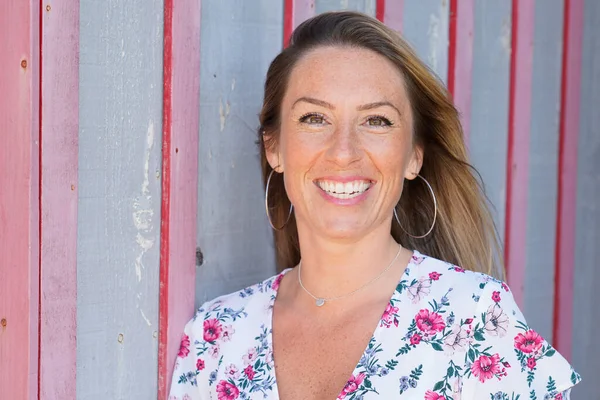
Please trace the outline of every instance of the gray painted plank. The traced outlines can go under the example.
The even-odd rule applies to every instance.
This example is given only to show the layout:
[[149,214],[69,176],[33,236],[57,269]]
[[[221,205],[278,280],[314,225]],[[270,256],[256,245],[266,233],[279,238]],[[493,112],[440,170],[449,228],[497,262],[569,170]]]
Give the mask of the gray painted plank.
[[574,398],[588,399],[597,398],[600,388],[600,382],[597,378],[600,370],[600,347],[597,342],[597,334],[600,330],[600,308],[597,303],[598,287],[600,279],[600,123],[599,105],[600,101],[600,25],[600,2],[593,0],[585,0],[585,7],[583,47],[579,145],[578,154],[576,240],[575,275],[575,293],[573,313],[573,364],[583,377],[583,381],[574,391]]
[[532,89],[529,173],[528,188],[527,230],[527,256],[524,287],[524,311],[528,318],[528,323],[544,336],[547,340],[552,341],[554,284],[555,245],[556,235],[559,121],[562,50],[563,0],[537,0],[535,7]]
[[156,399],[157,387],[157,343],[160,207],[160,179],[161,157],[163,5],[161,0],[113,0],[106,2],[83,0],[81,4],[80,52],[79,213],[78,220],[77,399]]
[[492,212],[501,238],[504,238],[505,214],[507,142],[508,134],[509,81],[511,34],[511,1],[475,0],[475,19],[473,53],[471,129],[469,148],[472,163],[482,175],[487,195],[493,206]]
[[315,0],[315,7],[316,13],[320,13],[330,11],[347,10],[351,10],[361,12],[371,16],[375,17],[376,13],[376,0]]
[[447,83],[449,30],[449,0],[423,0],[419,1],[405,1],[403,13],[403,37],[410,43],[417,53],[429,66],[434,73],[445,83]]
[[243,288],[275,273],[275,266],[271,231],[266,220],[256,141],[257,117],[262,102],[264,78],[269,64],[281,49],[283,33],[283,2],[263,0],[250,3],[243,0],[203,2],[201,29],[201,78],[198,242],[203,254],[204,264],[198,269],[196,299],[197,305],[219,295]]

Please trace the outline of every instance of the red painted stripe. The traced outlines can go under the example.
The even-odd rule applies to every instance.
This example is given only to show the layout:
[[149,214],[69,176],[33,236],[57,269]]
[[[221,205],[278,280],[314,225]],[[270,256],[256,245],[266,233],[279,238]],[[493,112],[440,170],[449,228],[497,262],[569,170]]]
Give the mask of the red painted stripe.
[[376,15],[377,19],[384,23],[389,27],[401,34],[403,23],[402,24],[404,4],[404,0],[377,0],[376,5]]
[[523,305],[526,257],[527,207],[530,129],[531,123],[531,103],[534,21],[535,3],[527,0],[513,0],[512,7],[512,47],[510,68],[508,150],[507,161],[507,182],[505,228],[505,259],[507,266],[507,278],[517,304]]
[[162,170],[162,184],[159,307],[159,351],[158,400],[167,399],[172,373],[184,326],[193,314],[195,294],[195,256],[197,229],[197,202],[198,164],[200,89],[200,30],[201,0],[165,0],[164,21],[163,141],[162,146],[163,161]]
[[55,0],[50,3],[42,3],[41,16],[41,75],[40,163],[41,201],[40,300],[40,338],[39,393],[41,399],[76,398],[77,270],[76,259],[77,233],[78,133],[79,35],[79,0]]
[[565,0],[564,9],[561,99],[561,107],[559,133],[558,183],[557,228],[555,254],[555,296],[553,337],[554,345],[567,359],[571,359],[572,351],[572,339],[575,256],[576,212],[577,170],[577,154],[579,131],[579,119],[584,13],[584,0]]
[[384,22],[384,18],[385,10],[386,0],[377,0],[376,3],[376,17],[379,21]]
[[468,147],[470,134],[472,78],[473,52],[474,8],[474,0],[451,0],[450,5],[449,38],[448,77],[448,89],[453,98],[455,105],[460,113],[461,121],[465,141]]
[[0,188],[11,188],[0,191],[0,399],[38,399],[38,381],[39,261],[39,85],[39,1],[10,1],[0,14],[0,63],[2,70],[0,77],[0,168]]
[[315,14],[315,0],[284,0],[284,19],[283,24],[284,38],[283,42],[284,48],[288,46],[290,38],[294,29],[301,23]]

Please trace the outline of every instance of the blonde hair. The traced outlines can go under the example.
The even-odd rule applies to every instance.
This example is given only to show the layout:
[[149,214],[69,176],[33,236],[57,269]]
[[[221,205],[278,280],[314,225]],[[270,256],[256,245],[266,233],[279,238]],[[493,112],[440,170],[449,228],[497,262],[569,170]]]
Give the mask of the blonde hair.
[[[430,184],[436,195],[438,207],[437,221],[432,232],[426,238],[416,239],[408,235],[393,220],[391,233],[396,241],[405,247],[468,269],[482,272],[499,277],[503,274],[501,249],[498,237],[478,173],[468,162],[459,116],[444,86],[399,35],[376,19],[354,12],[331,12],[318,15],[302,23],[293,33],[289,45],[272,62],[267,73],[263,105],[260,115],[259,141],[264,184],[272,170],[266,158],[266,149],[278,143],[282,101],[291,71],[302,56],[315,48],[325,46],[344,46],[368,49],[381,55],[391,61],[403,75],[414,119],[414,143],[423,149],[423,164],[420,173]],[[433,200],[427,186],[420,179],[405,180],[402,195],[396,209],[403,227],[413,235],[422,235],[428,231],[433,219]],[[293,214],[284,228],[274,233],[278,268],[295,266],[301,259],[295,218]],[[273,174],[269,189],[270,215],[275,226],[283,226],[288,217],[290,202],[285,191],[282,174]]]

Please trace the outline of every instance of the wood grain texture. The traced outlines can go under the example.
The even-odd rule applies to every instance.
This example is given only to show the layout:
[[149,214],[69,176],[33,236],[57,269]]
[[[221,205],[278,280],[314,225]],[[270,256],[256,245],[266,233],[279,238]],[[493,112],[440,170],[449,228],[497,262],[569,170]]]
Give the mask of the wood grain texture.
[[0,18],[0,63],[2,70],[0,79],[0,194],[0,399],[38,399],[38,391],[39,252],[39,54],[39,4],[34,1],[11,0],[4,2]]
[[40,399],[74,399],[76,395],[76,320],[77,286],[76,271],[78,138],[79,2],[74,0],[54,0],[45,4],[41,17],[42,41],[41,127],[42,148],[41,199],[41,249],[40,356]]
[[506,212],[505,216],[504,257],[506,265],[508,283],[518,305],[523,306],[525,269],[526,261],[526,238],[528,193],[529,149],[531,120],[532,76],[535,3],[527,0],[513,0],[512,9],[511,56],[510,68],[509,119],[506,180]]
[[582,57],[582,46],[584,19],[584,0],[565,0],[563,38],[563,51],[559,148],[557,221],[555,255],[555,298],[553,339],[556,348],[569,360],[572,355],[572,338],[574,282],[577,204],[578,151],[580,120]]
[[448,89],[452,96],[455,105],[459,112],[465,141],[468,147],[470,134],[471,114],[472,73],[473,63],[474,8],[475,4],[474,0],[450,0],[449,40],[448,59],[448,76],[447,81]]
[[81,0],[80,5],[80,76],[79,181],[77,278],[78,282],[77,325],[77,398],[81,400],[128,399],[154,399],[157,394],[158,363],[159,245],[161,193],[161,172],[163,53],[163,0],[115,0],[108,2]]
[[163,156],[162,177],[160,284],[160,305],[159,314],[160,322],[158,358],[159,365],[158,388],[158,399],[167,399],[175,358],[179,348],[183,327],[194,313],[195,279],[196,219],[191,217],[197,215],[198,173],[198,148],[200,85],[200,36],[201,0],[174,1],[166,0],[164,18],[163,130],[162,152]]
[[257,146],[258,115],[262,102],[264,81],[269,64],[282,49],[283,21],[283,3],[261,0],[250,4],[244,0],[229,0],[216,2],[208,1],[202,3],[201,38],[201,52],[203,56],[201,61],[200,118],[198,220],[198,244],[203,257],[197,272],[196,305],[220,295],[237,290],[260,281],[275,273],[275,265],[272,235],[264,210],[264,195]]
[[376,16],[376,0],[315,0],[316,10],[317,14],[329,11],[349,10],[361,12],[374,17]]

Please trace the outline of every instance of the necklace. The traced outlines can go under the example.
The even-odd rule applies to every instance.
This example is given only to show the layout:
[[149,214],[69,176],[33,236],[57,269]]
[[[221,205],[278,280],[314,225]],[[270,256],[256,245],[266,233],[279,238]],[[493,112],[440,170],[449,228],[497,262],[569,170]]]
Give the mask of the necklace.
[[376,281],[388,271],[392,266],[399,256],[402,249],[401,245],[396,255],[390,263],[381,273],[365,284],[354,290],[349,293],[339,296],[324,298],[326,297],[318,297],[314,295],[308,290],[305,287],[302,282],[301,275],[301,268],[302,262],[299,263],[298,268],[298,278],[299,284],[303,290],[315,300],[315,304],[319,307],[323,306],[326,302],[341,299],[352,295],[362,290],[370,285]]

